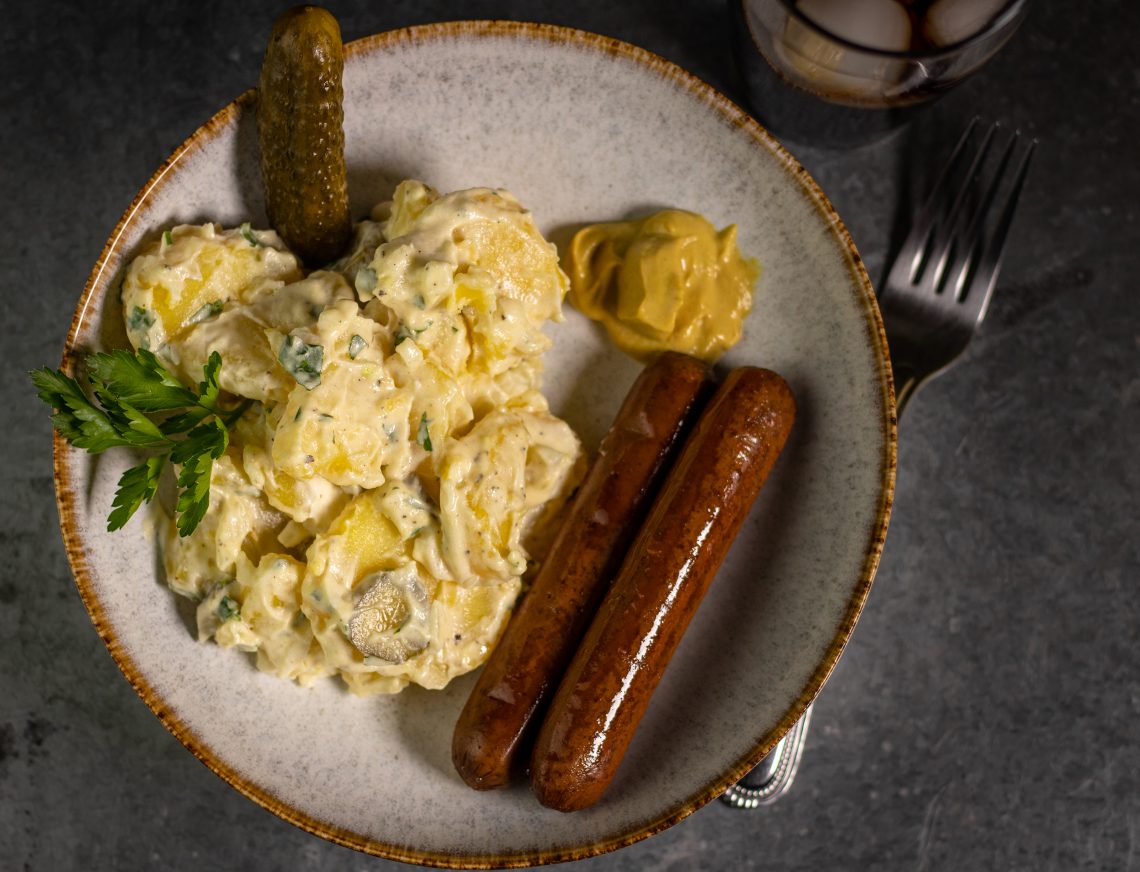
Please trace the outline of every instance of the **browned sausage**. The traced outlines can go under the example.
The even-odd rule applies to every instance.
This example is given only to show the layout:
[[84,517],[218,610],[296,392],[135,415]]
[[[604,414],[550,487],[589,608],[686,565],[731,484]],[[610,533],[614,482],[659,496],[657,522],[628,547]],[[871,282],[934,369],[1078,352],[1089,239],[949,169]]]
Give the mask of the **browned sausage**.
[[452,758],[459,775],[473,788],[488,789],[507,785],[515,758],[525,765],[527,752],[524,748],[538,724],[536,716],[557,684],[656,493],[672,453],[711,390],[710,371],[704,363],[680,354],[666,353],[641,372],[627,396],[567,514],[541,570],[487,662],[459,718],[453,735]]
[[584,808],[597,801],[611,781],[671,657],[786,440],[794,420],[796,403],[782,377],[761,368],[734,369],[714,396],[667,477],[660,494],[552,700],[536,740],[531,765],[532,786],[542,804],[565,812]]

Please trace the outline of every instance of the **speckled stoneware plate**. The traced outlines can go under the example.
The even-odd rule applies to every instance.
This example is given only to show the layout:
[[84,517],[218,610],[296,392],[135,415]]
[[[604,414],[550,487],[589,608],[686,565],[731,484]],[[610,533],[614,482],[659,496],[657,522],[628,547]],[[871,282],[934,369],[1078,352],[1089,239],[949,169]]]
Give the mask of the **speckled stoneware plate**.
[[[320,836],[388,858],[444,866],[508,866],[585,857],[629,844],[675,823],[716,796],[760,759],[806,708],[832,670],[866,599],[884,538],[892,496],[895,443],[893,400],[882,328],[867,275],[843,225],[805,170],[749,117],[709,87],[654,55],[614,40],[549,26],[494,22],[434,25],[384,34],[350,44],[345,74],[347,152],[354,209],[361,215],[407,176],[446,190],[482,185],[507,187],[533,211],[542,230],[557,240],[571,226],[674,205],[703,213],[719,226],[738,223],[740,247],[764,267],[743,339],[722,364],[759,364],[782,372],[795,391],[800,413],[791,441],[665,677],[613,786],[596,808],[568,815],[541,808],[525,787],[486,794],[467,789],[453,771],[449,756],[451,729],[472,683],[470,675],[438,693],[413,688],[392,698],[355,699],[330,679],[309,691],[258,672],[245,656],[195,642],[177,600],[164,586],[156,552],[139,518],[117,534],[104,532],[115,483],[130,458],[114,451],[96,461],[56,440],[56,479],[64,537],[81,594],[101,634],[126,676],[168,729],[224,780],[281,817]],[[125,342],[115,287],[120,270],[142,242],[176,222],[263,222],[252,97],[249,93],[211,119],[164,164],[126,212],[93,271],[75,315],[64,358]],[[545,387],[555,411],[571,421],[589,449],[595,448],[638,368],[569,307],[547,358]]]

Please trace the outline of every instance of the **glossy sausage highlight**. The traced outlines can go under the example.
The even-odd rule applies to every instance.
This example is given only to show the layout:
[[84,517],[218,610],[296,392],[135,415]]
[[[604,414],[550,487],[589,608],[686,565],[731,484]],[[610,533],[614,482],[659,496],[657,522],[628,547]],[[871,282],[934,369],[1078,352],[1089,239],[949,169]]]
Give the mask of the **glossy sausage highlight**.
[[794,397],[782,377],[767,370],[748,367],[734,370],[716,393],[666,479],[663,489],[553,698],[535,744],[531,766],[532,786],[541,804],[564,811],[580,810],[596,802],[611,782],[670,659],[789,435],[795,416]]

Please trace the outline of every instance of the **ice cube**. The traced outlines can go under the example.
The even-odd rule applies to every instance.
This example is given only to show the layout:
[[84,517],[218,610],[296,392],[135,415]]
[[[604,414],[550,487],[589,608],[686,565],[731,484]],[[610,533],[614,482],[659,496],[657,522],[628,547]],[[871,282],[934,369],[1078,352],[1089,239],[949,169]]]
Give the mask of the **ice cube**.
[[929,42],[935,45],[944,46],[956,43],[968,38],[983,30],[1006,4],[1007,0],[935,0],[928,10],[922,21],[923,34]]
[[807,17],[822,28],[848,41],[874,49],[890,51],[904,51],[909,48],[911,35],[910,18],[904,9],[894,0],[801,0],[797,7]]
[[905,51],[910,47],[911,30],[909,14],[894,0],[801,0],[797,8],[822,29],[852,43],[867,46],[866,52],[837,43],[795,18],[788,19],[780,51],[786,63],[802,80],[802,85],[833,100],[877,105],[888,100],[905,69],[905,65],[896,60],[878,56],[875,51]]

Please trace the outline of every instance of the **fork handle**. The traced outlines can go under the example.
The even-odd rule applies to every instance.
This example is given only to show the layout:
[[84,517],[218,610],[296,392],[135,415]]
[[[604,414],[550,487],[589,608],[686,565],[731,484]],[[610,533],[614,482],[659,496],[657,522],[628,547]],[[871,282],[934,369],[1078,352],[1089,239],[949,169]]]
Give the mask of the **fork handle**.
[[891,361],[895,392],[896,420],[901,418],[904,409],[908,404],[911,398],[924,381],[913,366],[892,357]]

